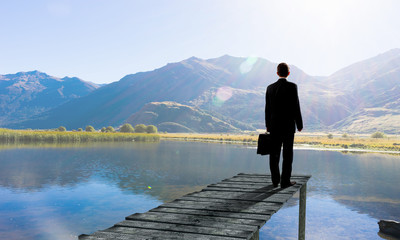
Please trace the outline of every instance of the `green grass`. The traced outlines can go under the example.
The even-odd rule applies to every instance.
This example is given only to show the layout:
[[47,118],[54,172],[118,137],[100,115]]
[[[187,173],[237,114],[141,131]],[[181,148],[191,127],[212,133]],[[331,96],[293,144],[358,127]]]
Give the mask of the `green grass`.
[[40,142],[47,143],[68,143],[91,142],[127,142],[131,141],[152,142],[159,141],[160,137],[158,134],[136,133],[110,133],[88,132],[62,132],[54,131],[32,130],[20,130],[0,129],[0,143],[36,143]]

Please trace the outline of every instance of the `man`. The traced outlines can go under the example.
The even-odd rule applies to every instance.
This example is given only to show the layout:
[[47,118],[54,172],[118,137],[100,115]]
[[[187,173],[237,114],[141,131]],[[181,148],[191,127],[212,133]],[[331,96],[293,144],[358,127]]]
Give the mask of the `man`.
[[[292,169],[293,155],[293,148],[294,136],[296,129],[300,132],[302,130],[303,126],[299,100],[298,96],[297,85],[286,80],[290,73],[289,66],[285,63],[280,63],[277,68],[277,73],[280,78],[274,83],[268,86],[266,92],[265,119],[267,131],[271,134],[272,143],[270,157],[270,167],[272,182],[275,188],[280,183],[282,188],[286,188],[294,185],[297,183],[290,181]],[[279,165],[280,155],[282,144],[283,146],[283,150],[282,175],[280,175]]]

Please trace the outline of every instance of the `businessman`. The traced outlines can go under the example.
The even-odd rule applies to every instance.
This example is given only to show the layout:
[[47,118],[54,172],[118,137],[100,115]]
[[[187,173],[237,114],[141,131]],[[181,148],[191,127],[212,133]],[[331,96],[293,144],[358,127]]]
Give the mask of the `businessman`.
[[[277,68],[277,72],[279,79],[274,83],[268,86],[266,92],[265,119],[267,131],[271,133],[272,144],[270,156],[270,169],[273,186],[278,187],[279,182],[282,188],[286,188],[294,185],[297,183],[290,180],[292,171],[294,134],[295,134],[296,128],[299,132],[303,129],[303,125],[297,88],[297,84],[287,81],[290,71],[289,66],[285,63],[280,63]],[[279,163],[282,144],[283,146],[283,151],[282,174],[280,175]]]

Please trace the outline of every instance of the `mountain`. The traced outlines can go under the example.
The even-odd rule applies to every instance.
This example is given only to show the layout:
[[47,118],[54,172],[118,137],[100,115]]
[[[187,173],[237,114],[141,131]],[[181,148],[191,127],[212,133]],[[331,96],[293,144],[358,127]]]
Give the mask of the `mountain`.
[[394,49],[374,57],[351,65],[334,73],[326,79],[327,85],[336,89],[341,89],[343,96],[346,96],[347,100],[346,106],[352,114],[346,118],[336,122],[332,126],[333,129],[338,129],[349,132],[367,132],[380,131],[398,134],[400,130],[400,49]]
[[[152,111],[142,110],[148,108],[156,108],[154,102],[172,102],[183,105],[178,107],[180,115],[186,109],[191,113],[186,116],[206,114],[239,130],[252,130],[265,128],[264,122],[265,90],[267,86],[278,79],[276,72],[276,64],[261,58],[243,58],[226,55],[222,57],[204,60],[194,57],[150,71],[127,75],[120,80],[97,89],[87,95],[70,101],[28,120],[6,125],[12,128],[53,128],[62,125],[72,130],[90,124],[97,128],[110,125],[116,127],[127,121],[136,122],[147,119],[149,112],[160,114],[156,111],[174,111],[174,107],[169,108],[168,105],[157,105],[160,109]],[[315,77],[307,74],[292,64],[289,79],[298,85],[299,95],[306,131],[334,131],[361,132],[382,131],[399,134],[400,128],[397,123],[400,106],[400,49],[394,49],[377,56],[354,64],[342,69],[327,77]],[[179,126],[192,131],[203,131],[186,122]],[[162,121],[151,119],[159,124],[166,122],[167,117],[163,115]]]
[[75,77],[71,78],[69,77],[59,78],[53,77],[38,71],[33,71],[29,72],[19,72],[15,74],[0,75],[0,125],[19,121],[32,118],[34,116],[59,106],[73,99],[75,99],[88,94],[98,87],[96,84],[85,82],[80,79]]
[[185,105],[174,102],[152,102],[147,104],[141,109],[128,118],[126,122],[134,126],[137,124],[156,125],[159,131],[174,132],[229,132],[238,131],[240,130],[227,123],[206,113],[203,111],[190,106]]
[[327,78],[326,83],[330,86],[336,89],[340,89],[346,95],[351,96],[352,110],[358,110],[367,107],[380,107],[386,104],[391,104],[393,108],[393,102],[396,102],[396,108],[400,109],[398,102],[400,94],[400,49],[393,49],[389,51],[374,57],[351,65],[338,71]]
[[399,134],[400,130],[400,110],[396,109],[378,108],[365,108],[359,111],[352,115],[336,123],[332,127],[332,129],[339,129],[344,132],[359,133],[372,133],[378,131],[383,132],[389,134]]

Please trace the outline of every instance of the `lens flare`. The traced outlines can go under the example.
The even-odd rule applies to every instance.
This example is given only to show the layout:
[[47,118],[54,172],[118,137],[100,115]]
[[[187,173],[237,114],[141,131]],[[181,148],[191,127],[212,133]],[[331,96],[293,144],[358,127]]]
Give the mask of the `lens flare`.
[[215,96],[213,100],[213,105],[217,106],[221,106],[224,102],[228,100],[232,97],[233,93],[231,88],[226,86],[225,86],[218,88],[216,92]]
[[226,101],[232,97],[232,89],[228,87],[222,87],[217,90],[216,97],[225,102]]
[[240,66],[240,72],[243,74],[245,74],[251,71],[254,65],[258,60],[258,58],[256,57],[248,57]]

